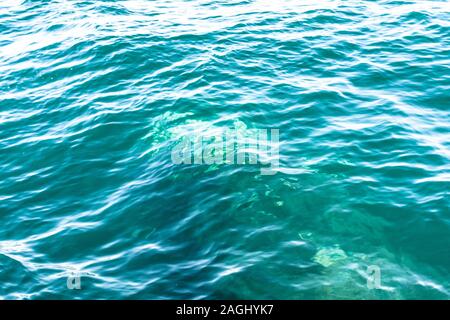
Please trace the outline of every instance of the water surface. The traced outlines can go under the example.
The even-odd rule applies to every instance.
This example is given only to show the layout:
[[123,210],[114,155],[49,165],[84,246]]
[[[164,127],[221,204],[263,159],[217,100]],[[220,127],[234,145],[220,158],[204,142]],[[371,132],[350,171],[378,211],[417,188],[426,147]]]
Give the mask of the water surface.
[[[342,1],[260,0],[52,1],[10,0],[0,3],[0,298],[10,299],[450,299],[450,243],[450,9],[448,1]],[[172,163],[173,133],[193,128],[204,131],[237,127],[280,129],[280,171],[274,176],[262,176],[257,165],[176,165]],[[378,266],[381,272],[381,288],[368,289],[369,266]],[[67,276],[81,275],[81,290],[67,289]]]

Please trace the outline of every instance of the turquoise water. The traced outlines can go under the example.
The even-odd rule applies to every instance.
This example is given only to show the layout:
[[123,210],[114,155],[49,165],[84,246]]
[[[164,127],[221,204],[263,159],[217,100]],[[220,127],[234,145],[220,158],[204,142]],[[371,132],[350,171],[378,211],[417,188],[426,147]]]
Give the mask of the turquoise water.
[[[340,1],[262,0],[52,1],[10,0],[0,3],[0,297],[7,299],[358,299],[450,299],[450,6],[448,1]],[[275,175],[261,175],[259,165],[177,165],[171,160],[175,132],[202,131],[233,128],[277,128],[280,133],[279,167]]]

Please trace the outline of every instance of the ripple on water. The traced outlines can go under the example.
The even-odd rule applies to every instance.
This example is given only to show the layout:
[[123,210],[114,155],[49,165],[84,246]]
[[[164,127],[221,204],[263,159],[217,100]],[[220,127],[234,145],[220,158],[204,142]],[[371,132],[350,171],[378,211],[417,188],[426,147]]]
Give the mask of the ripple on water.
[[[10,299],[64,298],[207,299],[239,298],[244,299],[448,299],[450,208],[448,192],[450,186],[449,111],[449,9],[446,1],[318,1],[308,4],[292,0],[279,2],[232,0],[158,1],[40,1],[12,0],[0,3],[0,146],[3,152],[0,161],[0,297]],[[258,166],[218,165],[174,165],[170,154],[179,137],[193,131],[209,135],[228,128],[280,128],[280,167],[274,176],[261,176]],[[368,289],[370,265],[381,269],[381,286],[377,291]],[[68,290],[67,281],[79,276],[82,290]]]

